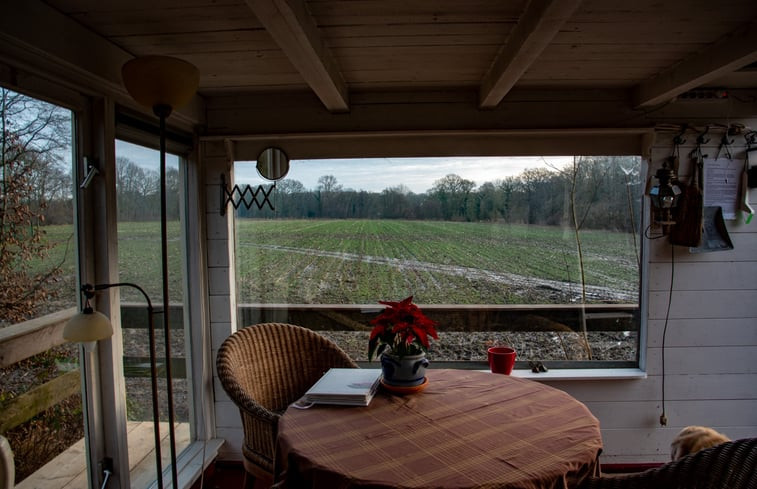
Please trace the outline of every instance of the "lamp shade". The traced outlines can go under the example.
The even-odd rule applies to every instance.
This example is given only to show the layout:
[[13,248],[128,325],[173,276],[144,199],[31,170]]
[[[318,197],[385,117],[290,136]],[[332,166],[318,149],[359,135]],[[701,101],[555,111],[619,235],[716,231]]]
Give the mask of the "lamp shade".
[[109,320],[105,315],[90,308],[86,308],[83,312],[77,314],[70,319],[64,327],[63,334],[63,338],[69,341],[85,343],[110,338],[113,334],[113,329]]
[[125,87],[134,100],[141,105],[153,109],[157,106],[167,106],[174,110],[187,104],[195,94],[199,84],[199,71],[195,66],[186,61],[177,58],[165,56],[145,56],[132,59],[124,64],[122,68],[122,76]]

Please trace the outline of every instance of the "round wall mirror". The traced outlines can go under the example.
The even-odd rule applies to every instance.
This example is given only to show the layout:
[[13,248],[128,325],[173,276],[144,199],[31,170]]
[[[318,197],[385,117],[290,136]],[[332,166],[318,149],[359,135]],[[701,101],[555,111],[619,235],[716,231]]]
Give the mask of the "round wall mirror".
[[260,153],[257,160],[257,170],[260,176],[268,180],[275,181],[285,177],[289,170],[289,160],[285,152],[278,148],[267,148]]

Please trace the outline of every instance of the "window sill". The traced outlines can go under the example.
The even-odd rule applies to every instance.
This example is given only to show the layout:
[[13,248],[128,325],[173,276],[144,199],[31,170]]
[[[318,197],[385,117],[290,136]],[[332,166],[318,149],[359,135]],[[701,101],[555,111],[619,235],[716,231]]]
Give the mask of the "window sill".
[[[187,447],[178,457],[177,461],[178,481],[179,488],[186,489],[192,487],[195,481],[199,480],[202,472],[214,461],[218,454],[218,451],[224,442],[224,439],[212,439],[204,443],[201,441],[194,442]],[[163,471],[164,487],[169,488],[172,486],[170,467]],[[149,489],[157,489],[157,480],[149,488]]]
[[524,378],[539,381],[590,380],[612,380],[635,379],[643,379],[647,378],[647,373],[641,369],[635,368],[619,368],[615,369],[555,369],[542,373],[535,373],[527,369],[514,369],[511,375],[515,377]]

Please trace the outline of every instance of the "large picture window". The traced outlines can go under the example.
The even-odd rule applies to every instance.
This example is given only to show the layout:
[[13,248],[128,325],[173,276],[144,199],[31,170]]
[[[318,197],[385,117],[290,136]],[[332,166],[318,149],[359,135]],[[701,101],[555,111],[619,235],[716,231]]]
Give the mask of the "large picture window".
[[0,434],[7,439],[14,456],[16,485],[26,480],[26,486],[38,486],[60,463],[56,457],[72,453],[81,454],[84,432],[80,390],[78,345],[64,342],[56,326],[77,304],[75,269],[77,250],[74,225],[73,194],[74,113],[67,108],[0,86],[0,331],[0,414]]
[[[119,281],[141,285],[156,307],[162,304],[160,194],[160,153],[152,148],[116,139],[116,188],[117,192]],[[124,353],[123,361],[126,392],[127,434],[131,471],[131,488],[149,488],[157,477],[154,464],[153,421],[150,380],[149,337],[146,302],[141,292],[129,287],[119,289],[121,301],[121,329]],[[184,267],[185,257],[181,213],[181,173],[182,157],[168,152],[166,156],[166,218],[169,262],[170,336],[172,386],[175,426],[176,452],[181,453],[191,442],[192,406],[188,389],[188,352],[186,348]],[[162,327],[162,316],[156,319],[156,348],[158,359],[159,412],[162,438],[161,446],[162,464],[165,469],[171,462],[167,423],[169,419],[168,395],[165,364],[165,348],[166,340]]]
[[[638,366],[639,341],[640,225],[640,158],[635,156],[568,156],[528,158],[400,158],[292,161],[288,175],[276,183],[268,205],[236,210],[236,262],[239,326],[270,320],[285,321],[310,327],[336,340],[357,361],[367,361],[369,322],[381,309],[380,300],[398,301],[410,295],[439,326],[440,339],[430,348],[429,357],[437,366],[453,363],[459,367],[484,368],[487,345],[507,344],[516,348],[521,367],[536,361],[552,367],[579,366]],[[270,187],[256,174],[254,162],[236,162],[235,184]]]

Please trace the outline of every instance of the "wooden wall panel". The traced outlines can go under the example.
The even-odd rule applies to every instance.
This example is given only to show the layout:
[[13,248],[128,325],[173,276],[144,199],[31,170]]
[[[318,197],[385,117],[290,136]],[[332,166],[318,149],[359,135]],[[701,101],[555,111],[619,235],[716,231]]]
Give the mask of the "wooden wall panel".
[[[512,90],[496,109],[482,110],[477,109],[478,92],[474,90],[441,90],[429,93],[417,93],[413,91],[356,93],[350,97],[350,113],[330,114],[312,93],[302,93],[258,95],[229,95],[207,99],[207,136],[254,135],[285,133],[316,133],[350,131],[468,130],[586,128],[628,128],[651,127],[649,121],[640,121],[641,115],[628,107],[626,90]],[[546,151],[555,146],[550,144],[542,146]],[[331,143],[332,150],[338,148],[338,144]],[[594,139],[599,145],[603,141]]]
[[[756,420],[757,414],[757,400],[749,399],[747,400],[729,400],[726,404],[721,400],[674,400],[666,403],[666,414],[671,424],[679,420],[686,420],[691,424],[707,426],[747,426],[753,424]],[[655,429],[659,426],[660,406],[660,401],[626,401],[622,403],[614,402],[586,402],[587,407],[602,421],[602,429],[621,429],[650,428]]]
[[[674,269],[671,270],[670,264],[655,263],[650,266],[650,278],[649,285],[651,291],[665,291],[669,290],[672,275],[674,289],[682,291],[691,291],[703,289],[724,291],[731,290],[753,290],[757,295],[757,261],[733,261],[723,262],[710,262],[696,263],[692,262],[676,263]],[[707,283],[703,284],[698,280],[703,274],[710,277]]]
[[[736,375],[757,373],[757,346],[720,346],[717,342],[717,332],[709,334],[710,344],[705,346],[691,347],[665,347],[665,361],[666,375],[704,375],[721,374]],[[662,366],[662,348],[648,348],[647,353],[647,371],[660,374]]]
[[[710,425],[733,438],[757,435],[756,383],[757,366],[757,226],[745,224],[740,220],[725,222],[735,249],[723,252],[691,253],[684,247],[675,247],[673,256],[667,239],[647,240],[647,348],[646,353],[648,378],[625,385],[629,387],[626,399],[618,387],[595,391],[590,385],[570,386],[579,398],[585,398],[602,421],[605,449],[604,462],[636,462],[665,461],[669,455],[669,442],[682,427],[693,424]],[[672,151],[671,133],[659,133],[652,154],[651,174]],[[662,341],[668,315],[665,339],[665,412],[668,419],[668,427],[660,427],[658,418],[662,410]],[[689,153],[696,138],[696,131],[686,133],[687,145],[681,148],[681,176],[690,173]],[[722,129],[714,129],[704,153],[715,155]],[[732,149],[736,162],[743,163],[744,147],[742,138]],[[700,104],[700,111],[715,111],[717,103],[707,109]],[[748,200],[753,202],[757,195],[752,189]],[[671,297],[670,290],[671,274],[674,278]],[[692,107],[684,104],[684,114]],[[612,397],[602,399],[606,392]],[[754,121],[743,120],[748,125]]]
[[[680,319],[676,318],[668,320],[666,339],[666,345],[671,347],[684,346],[694,347],[711,345],[713,335],[717,335],[719,346],[757,346],[757,319],[753,317],[741,317],[739,318],[719,318],[715,321],[710,319],[696,318]],[[664,324],[664,318],[660,319],[648,319],[648,333],[647,342],[649,347],[661,347]]]
[[[700,290],[691,291],[687,290],[674,290],[670,307],[670,318],[689,318],[693,319],[704,318],[712,319],[729,318],[757,318],[754,301],[755,295],[755,290],[705,290],[703,286]],[[667,291],[654,291],[649,293],[649,319],[660,319],[665,317],[670,296]]]
[[[738,376],[711,374],[706,375],[687,373],[682,375],[670,374],[666,376],[666,395],[679,401],[749,399],[754,396],[754,387],[757,383],[757,374],[743,374]],[[631,400],[635,402],[646,401],[659,402],[661,397],[662,379],[661,375],[652,375],[645,379],[621,380],[609,380],[586,382],[564,381],[549,383],[554,387],[561,389],[586,403],[597,402],[613,402],[619,405]]]
[[[604,450],[600,460],[605,464],[620,463],[635,463],[666,462],[670,460],[670,442],[680,430],[680,426],[670,426],[651,429],[640,429],[636,427],[629,429],[607,429],[602,431]],[[750,426],[712,426],[716,429],[733,439],[755,436],[754,425]],[[624,412],[617,412],[615,416],[622,416]]]
[[[695,254],[689,253],[684,247],[676,247],[674,258],[676,264],[692,262],[695,263],[710,262],[719,263],[730,261],[736,261],[743,262],[754,260],[754,254],[757,247],[757,233],[753,232],[733,232],[735,229],[726,222],[726,225],[729,231],[729,235],[734,246],[733,250],[709,253],[699,253]],[[671,258],[671,249],[669,244],[663,240],[656,240],[650,244],[649,263],[661,262],[669,265]],[[752,226],[757,222],[753,220]],[[744,229],[739,226],[739,230]]]

